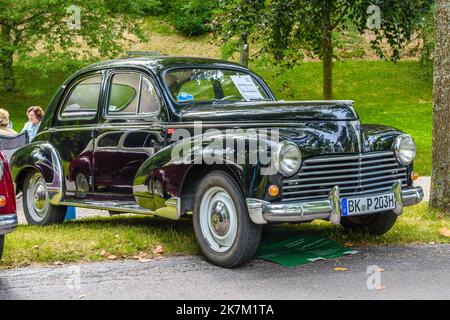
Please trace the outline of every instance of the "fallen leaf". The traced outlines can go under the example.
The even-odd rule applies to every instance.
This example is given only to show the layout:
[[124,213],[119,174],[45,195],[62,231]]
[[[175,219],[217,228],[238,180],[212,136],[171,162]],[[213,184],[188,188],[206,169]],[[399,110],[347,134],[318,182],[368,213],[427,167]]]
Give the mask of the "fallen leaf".
[[107,259],[112,260],[116,260],[117,258],[118,257],[114,255],[111,255],[107,256]]
[[427,244],[431,245],[433,245],[437,244],[433,241],[432,241]]
[[60,261],[56,261],[53,263],[55,266],[59,266],[64,265],[64,263]]
[[333,269],[336,271],[346,271],[349,269],[341,267],[337,267]]
[[153,253],[157,255],[161,255],[164,254],[164,248],[160,245],[158,245],[153,251]]
[[139,252],[138,254],[133,256],[132,258],[135,259],[140,259],[148,257],[148,254],[144,252]]
[[351,242],[346,242],[344,245],[347,247],[353,247],[353,243]]
[[100,254],[101,256],[106,257],[109,255],[105,250],[102,250]]
[[442,228],[439,230],[441,235],[445,237],[450,237],[450,230],[446,228]]
[[36,250],[37,249],[39,249],[39,246],[37,245],[33,246],[32,248]]

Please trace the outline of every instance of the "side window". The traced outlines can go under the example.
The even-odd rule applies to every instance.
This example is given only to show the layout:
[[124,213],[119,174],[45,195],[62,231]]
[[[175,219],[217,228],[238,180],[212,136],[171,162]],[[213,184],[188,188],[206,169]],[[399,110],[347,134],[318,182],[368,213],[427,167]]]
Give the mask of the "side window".
[[122,114],[129,114],[133,115],[137,113],[139,97],[140,85],[141,78],[139,74],[129,73],[122,74],[115,74],[112,76],[108,107],[108,114],[113,115],[118,113]]
[[142,76],[141,97],[139,105],[139,113],[142,114],[154,113],[159,112],[160,108],[160,103],[154,86],[152,82],[146,77]]
[[94,118],[97,112],[99,102],[101,83],[102,80],[101,75],[95,75],[78,82],[75,86],[71,88],[70,92],[63,106],[60,114],[61,118]]
[[109,96],[107,113],[111,116],[120,115],[120,116],[127,115],[136,116],[134,115],[150,114],[157,113],[160,109],[160,102],[155,88],[153,84],[149,79],[142,75],[137,73],[127,72],[129,73],[117,73],[112,76],[111,81],[111,86]]
[[130,132],[125,139],[123,146],[125,148],[141,148],[145,146],[145,144],[149,137],[150,133],[145,131],[137,131],[135,132]]
[[121,132],[111,132],[113,133],[108,133],[104,135],[101,137],[100,138],[98,142],[98,146],[99,148],[114,147],[118,147],[119,142],[121,137],[123,133]]

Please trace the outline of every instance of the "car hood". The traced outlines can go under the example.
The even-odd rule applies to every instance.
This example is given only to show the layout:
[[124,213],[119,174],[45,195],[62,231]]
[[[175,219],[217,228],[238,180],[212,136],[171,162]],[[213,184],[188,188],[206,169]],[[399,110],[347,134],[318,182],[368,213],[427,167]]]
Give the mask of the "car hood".
[[287,121],[291,122],[307,120],[353,121],[359,118],[353,107],[353,101],[303,101],[299,102],[295,101],[290,102],[280,101],[269,101],[267,102],[249,102],[227,103],[204,104],[192,106],[188,106],[179,112],[180,120],[184,122],[197,121],[217,121],[221,122],[250,121]]

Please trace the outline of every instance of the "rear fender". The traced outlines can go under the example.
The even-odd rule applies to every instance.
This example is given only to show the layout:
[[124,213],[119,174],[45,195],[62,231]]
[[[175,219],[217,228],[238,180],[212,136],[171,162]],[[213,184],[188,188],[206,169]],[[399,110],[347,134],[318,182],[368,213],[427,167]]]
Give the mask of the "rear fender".
[[26,145],[18,149],[13,155],[11,159],[11,169],[13,180],[16,185],[16,193],[23,187],[22,185],[24,176],[31,170],[38,170],[42,175],[45,181],[49,196],[50,203],[56,205],[60,203],[63,197],[64,183],[64,177],[61,159],[57,151],[51,144],[44,142],[35,142]]

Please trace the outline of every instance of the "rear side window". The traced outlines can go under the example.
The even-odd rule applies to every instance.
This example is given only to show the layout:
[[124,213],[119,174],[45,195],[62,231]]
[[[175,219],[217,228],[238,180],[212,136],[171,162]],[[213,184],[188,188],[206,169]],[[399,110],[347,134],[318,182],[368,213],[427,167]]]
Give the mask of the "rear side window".
[[112,147],[116,147],[119,145],[120,137],[121,139],[123,133],[121,132],[111,132],[113,133],[108,133],[100,137],[98,143],[98,147],[101,148]]
[[117,113],[126,114],[136,114],[138,106],[140,86],[141,78],[139,74],[129,73],[125,74],[114,74],[112,78],[110,94],[108,108],[108,114],[113,114]]
[[62,118],[94,118],[96,115],[99,103],[101,83],[102,80],[101,75],[96,75],[84,79],[80,81],[71,88],[60,114]]
[[116,73],[111,76],[108,104],[107,107],[107,114],[110,116],[132,116],[158,113],[160,110],[160,102],[154,84],[146,77],[138,73],[130,72]]

